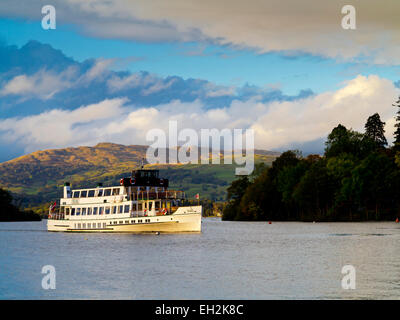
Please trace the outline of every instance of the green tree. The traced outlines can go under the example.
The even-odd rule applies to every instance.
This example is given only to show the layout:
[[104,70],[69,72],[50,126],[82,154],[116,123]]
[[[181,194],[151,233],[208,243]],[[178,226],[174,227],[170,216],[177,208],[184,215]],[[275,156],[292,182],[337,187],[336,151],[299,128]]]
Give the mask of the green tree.
[[245,192],[249,184],[249,181],[248,176],[242,176],[237,179],[233,181],[230,187],[228,187],[227,192],[227,200],[229,201],[231,200],[236,201],[240,199],[242,199],[241,198]]
[[282,196],[282,201],[288,205],[291,205],[293,201],[292,195],[295,188],[298,184],[303,176],[307,171],[309,167],[309,163],[305,160],[298,162],[298,165],[285,167],[279,172],[277,182],[277,187]]
[[333,195],[334,187],[333,189],[332,179],[326,166],[326,159],[321,159],[321,160],[312,164],[307,172],[303,176],[293,192],[293,197],[297,204],[300,210],[300,216],[301,220],[309,221],[318,220],[322,221],[327,220],[328,209],[332,204]]
[[368,118],[365,135],[349,129],[341,125],[336,126],[329,135],[326,144],[325,156],[313,155],[303,158],[299,152],[293,151],[285,152],[273,162],[270,168],[259,167],[254,175],[247,179],[241,178],[233,182],[228,191],[228,204],[224,211],[224,220],[256,220],[347,221],[368,220],[373,217],[378,220],[387,219],[393,219],[400,214],[400,151],[395,152],[384,147],[387,143],[384,134],[384,124],[377,113]]
[[18,207],[14,204],[14,200],[10,192],[1,188],[0,189],[0,221],[12,221],[35,220],[40,220],[40,217],[31,211],[20,211]]
[[380,219],[382,214],[384,214],[398,207],[398,193],[398,182],[399,172],[393,160],[386,155],[381,153],[373,153],[361,161],[358,166],[353,169],[351,180],[351,192],[354,196],[354,204],[364,209],[367,216],[369,211],[374,212],[376,221]]
[[387,145],[387,141],[384,134],[385,132],[384,127],[386,122],[382,122],[378,113],[375,113],[375,114],[369,117],[365,125],[365,132],[364,136],[371,141],[377,146],[375,147],[381,148],[385,147]]
[[356,157],[350,154],[345,153],[335,157],[328,159],[327,164],[327,169],[334,185],[334,195],[331,210],[332,218],[336,220],[347,220],[345,217],[341,218],[343,214],[348,216],[349,220],[353,220],[352,213],[352,195],[349,188],[350,179],[352,174],[352,171],[356,165],[358,161]]
[[281,202],[279,195],[276,191],[276,186],[271,176],[271,169],[267,169],[254,180],[247,188],[240,202],[238,214],[235,220],[265,220],[270,217],[270,212],[277,212],[277,207]]
[[12,203],[13,201],[13,199],[10,193],[6,190],[0,188],[0,201],[1,215],[3,216],[13,214],[15,214],[19,212],[18,208]]
[[396,151],[400,151],[400,96],[397,101],[392,105],[398,108],[397,109],[396,115],[397,113],[396,120],[395,127],[396,129],[394,133],[394,148]]
[[344,126],[340,124],[334,128],[328,136],[328,138],[324,145],[326,145],[325,152],[325,156],[328,158],[338,156],[344,153],[351,154],[357,157],[361,157],[363,153],[362,146],[362,142],[363,136],[362,134],[352,130],[349,130]]
[[351,176],[351,173],[355,166],[355,163],[357,160],[353,155],[349,154],[342,154],[342,155],[335,157],[329,158],[327,162],[327,168],[332,177],[339,183],[341,183],[343,179]]
[[228,203],[223,211],[222,220],[236,220],[239,212],[239,205],[242,198],[246,190],[249,185],[249,181],[248,176],[242,176],[237,179],[233,181],[231,185],[227,190],[227,199]]

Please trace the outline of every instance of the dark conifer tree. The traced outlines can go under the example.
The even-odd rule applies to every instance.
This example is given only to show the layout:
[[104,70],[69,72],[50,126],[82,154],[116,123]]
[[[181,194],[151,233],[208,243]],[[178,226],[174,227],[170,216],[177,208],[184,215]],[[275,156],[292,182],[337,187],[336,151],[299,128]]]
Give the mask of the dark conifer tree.
[[396,129],[394,133],[394,149],[400,151],[400,98],[399,96],[398,100],[392,105],[398,108],[397,113],[395,127]]
[[387,145],[387,141],[384,134],[385,132],[384,127],[386,122],[382,122],[378,113],[375,113],[375,114],[369,117],[365,125],[365,137],[366,137],[375,143],[377,147],[383,147]]

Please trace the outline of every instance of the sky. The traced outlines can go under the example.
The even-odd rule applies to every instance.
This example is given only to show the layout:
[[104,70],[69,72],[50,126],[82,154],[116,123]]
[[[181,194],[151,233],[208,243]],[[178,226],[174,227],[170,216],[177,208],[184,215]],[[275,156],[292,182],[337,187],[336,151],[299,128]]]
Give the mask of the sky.
[[344,1],[280,0],[247,1],[231,0],[205,1],[177,0],[164,1],[122,0],[53,0],[52,4],[56,10],[56,29],[42,29],[42,8],[49,1],[31,0],[3,0],[0,4],[0,162],[41,149],[97,144],[104,141],[126,144],[148,144],[145,133],[154,127],[168,128],[168,120],[177,120],[180,128],[238,128],[255,130],[255,147],[270,150],[300,149],[307,153],[322,153],[324,148],[323,141],[338,122],[361,132],[368,116],[378,112],[386,123],[386,137],[392,142],[395,109],[391,106],[399,95],[400,73],[400,22],[398,18],[400,3],[396,1],[353,0],[357,29],[347,30],[342,27]]

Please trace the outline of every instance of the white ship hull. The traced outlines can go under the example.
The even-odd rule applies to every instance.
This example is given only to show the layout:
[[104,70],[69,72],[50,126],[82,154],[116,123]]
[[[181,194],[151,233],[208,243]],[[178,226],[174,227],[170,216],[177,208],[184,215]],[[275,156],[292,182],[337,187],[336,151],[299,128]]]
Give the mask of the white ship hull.
[[121,216],[107,215],[99,216],[95,219],[85,216],[68,220],[61,220],[49,219],[47,223],[48,231],[69,232],[104,232],[127,233],[153,233],[158,232],[162,233],[201,232],[201,206],[190,206],[188,207],[180,207],[175,213],[168,215],[144,216]]

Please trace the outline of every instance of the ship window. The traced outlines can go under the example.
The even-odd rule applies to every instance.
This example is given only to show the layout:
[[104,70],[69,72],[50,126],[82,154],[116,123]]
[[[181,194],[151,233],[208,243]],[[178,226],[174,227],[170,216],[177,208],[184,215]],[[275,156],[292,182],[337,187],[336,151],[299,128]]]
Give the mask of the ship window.
[[73,194],[73,198],[79,198],[79,196],[80,192],[78,191],[74,191]]
[[117,221],[114,221],[114,224],[117,224]]
[[119,195],[120,191],[120,189],[118,188],[114,188],[112,192],[113,195]]
[[92,209],[90,206],[87,210],[87,214],[90,215],[92,214]]
[[87,191],[81,191],[81,193],[80,197],[83,198],[87,196]]
[[129,220],[126,220],[125,223],[128,224],[129,224]]
[[103,223],[103,228],[106,228],[106,223]]
[[95,190],[89,190],[88,193],[88,197],[94,197],[95,193]]
[[82,208],[82,215],[86,215],[86,208]]
[[101,223],[98,223],[98,228],[101,228]]
[[119,221],[119,224],[123,224],[123,221]]
[[85,229],[86,227],[86,223],[83,223],[82,228]]
[[161,202],[157,201],[155,203],[155,209],[159,209],[160,207],[160,203]]
[[66,209],[65,213],[66,211],[66,215],[69,215],[70,211],[70,208],[66,208],[65,211]]
[[115,214],[117,213],[117,209],[118,207],[117,206],[113,206],[112,209],[112,213]]
[[132,206],[132,211],[137,211],[137,205],[135,202]]
[[76,211],[76,215],[80,215],[81,209],[82,208],[77,208]]
[[78,223],[78,229],[81,229],[81,225],[82,224]]
[[93,225],[93,228],[96,228],[96,223],[91,224]]
[[140,203],[138,205],[138,211],[142,211],[143,209],[143,205],[144,204]]
[[110,207],[108,206],[106,207],[105,208],[105,212],[106,214],[110,214]]
[[129,211],[129,205],[125,205],[124,208],[124,213],[128,213]]
[[71,211],[71,215],[75,215],[75,208],[72,208]]
[[98,191],[98,195],[96,196],[100,196],[99,197],[103,195],[103,189],[99,189]]
[[98,209],[99,208],[95,207],[93,209],[93,215],[97,215]]
[[102,215],[104,211],[104,207],[99,207],[99,215]]
[[120,205],[119,208],[118,213],[123,213],[123,205]]
[[104,192],[104,196],[110,196],[111,194],[111,189],[105,189]]
[[152,209],[152,204],[154,203],[150,202],[149,203],[149,211],[153,210]]
[[87,226],[89,230],[91,228],[91,224],[89,222]]

